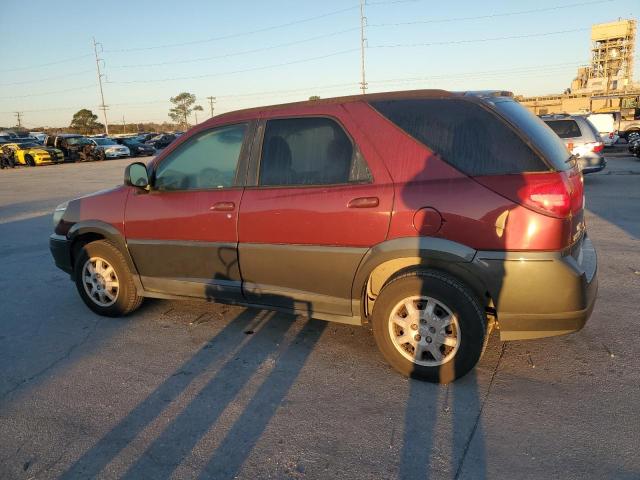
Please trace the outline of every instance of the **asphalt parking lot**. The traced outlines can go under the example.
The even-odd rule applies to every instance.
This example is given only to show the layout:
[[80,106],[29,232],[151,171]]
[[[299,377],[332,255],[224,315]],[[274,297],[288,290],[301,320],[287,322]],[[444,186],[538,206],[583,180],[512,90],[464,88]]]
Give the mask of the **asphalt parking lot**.
[[0,171],[0,479],[72,478],[292,478],[296,479],[471,478],[638,479],[640,470],[640,160],[619,154],[608,158],[607,170],[585,177],[588,231],[599,253],[599,298],[592,318],[582,331],[569,336],[501,344],[495,336],[476,371],[448,387],[407,380],[390,369],[378,353],[369,330],[263,311],[197,302],[151,300],[129,318],[113,320],[96,316],[85,307],[67,275],[55,268],[48,249],[52,209],[64,200],[121,183],[125,160]]

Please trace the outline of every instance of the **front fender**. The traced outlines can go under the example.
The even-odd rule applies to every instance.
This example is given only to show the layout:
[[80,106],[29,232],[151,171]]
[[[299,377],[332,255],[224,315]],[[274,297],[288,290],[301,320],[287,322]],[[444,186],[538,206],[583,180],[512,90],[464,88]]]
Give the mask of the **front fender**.
[[[71,226],[66,236],[71,244],[73,253],[73,245],[84,236],[95,235],[102,237],[115,245],[123,255],[133,276],[137,279],[139,275],[129,251],[124,237],[120,231],[112,225],[99,220],[84,220],[78,222]],[[136,281],[137,285],[140,282]]]

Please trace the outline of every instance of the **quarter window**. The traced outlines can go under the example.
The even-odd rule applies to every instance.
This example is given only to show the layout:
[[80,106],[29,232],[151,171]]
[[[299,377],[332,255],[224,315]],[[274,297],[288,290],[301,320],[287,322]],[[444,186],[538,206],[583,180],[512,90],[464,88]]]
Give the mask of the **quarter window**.
[[447,162],[461,171],[471,176],[546,171],[548,167],[500,118],[471,101],[462,99],[418,99],[414,100],[396,100],[372,102],[373,107],[407,133],[439,155]]
[[178,190],[219,189],[233,186],[235,182],[236,172],[241,150],[247,129],[247,124],[239,124],[209,130],[194,137],[181,146],[160,164],[156,172],[155,187],[160,190]]
[[263,186],[314,185],[345,184],[351,182],[364,182],[372,180],[364,160],[342,128],[334,120],[324,118],[296,118],[271,120],[267,122],[264,136],[260,166],[259,184]]
[[572,138],[579,137],[582,135],[579,127],[576,121],[572,120],[555,120],[549,121],[545,121],[557,135],[561,138]]

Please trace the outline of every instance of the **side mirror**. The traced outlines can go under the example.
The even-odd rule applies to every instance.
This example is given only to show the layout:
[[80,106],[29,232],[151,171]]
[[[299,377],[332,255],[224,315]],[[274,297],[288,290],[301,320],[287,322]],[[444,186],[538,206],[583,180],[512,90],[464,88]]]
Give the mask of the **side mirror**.
[[141,162],[136,162],[131,164],[126,167],[124,177],[124,181],[125,185],[141,188],[145,188],[149,186],[149,180],[147,170],[145,164]]

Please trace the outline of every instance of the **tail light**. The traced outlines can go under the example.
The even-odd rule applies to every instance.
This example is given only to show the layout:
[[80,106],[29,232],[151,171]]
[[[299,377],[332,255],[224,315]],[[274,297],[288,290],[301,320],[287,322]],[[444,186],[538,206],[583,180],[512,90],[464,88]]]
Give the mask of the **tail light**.
[[547,174],[527,176],[527,182],[519,188],[517,194],[521,204],[554,216],[561,218],[568,216],[571,211],[571,195],[566,181],[561,174]]
[[596,153],[603,151],[604,147],[604,145],[602,142],[598,142],[593,145],[592,150],[595,154]]
[[559,218],[567,218],[573,210],[582,208],[582,194],[576,182],[580,182],[580,173],[575,178],[564,172],[551,172],[530,174],[475,177],[478,182],[513,201],[538,212]]

